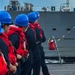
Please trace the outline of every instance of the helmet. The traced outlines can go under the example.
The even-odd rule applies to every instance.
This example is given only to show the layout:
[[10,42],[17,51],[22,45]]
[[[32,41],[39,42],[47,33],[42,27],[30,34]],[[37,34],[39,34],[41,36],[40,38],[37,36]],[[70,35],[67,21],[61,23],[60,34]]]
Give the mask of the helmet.
[[14,25],[21,26],[28,26],[29,20],[27,16],[28,15],[22,14],[21,14],[17,16],[14,22],[16,24]]
[[33,12],[32,12],[28,14],[29,22],[35,22],[37,19],[37,15]]
[[0,14],[0,21],[2,25],[5,24],[10,24],[8,25],[12,24],[12,20],[10,14],[9,13],[5,11],[1,11]]
[[40,16],[40,15],[38,11],[33,12],[37,15],[37,20]]
[[0,33],[4,32],[1,26],[1,22],[0,25]]

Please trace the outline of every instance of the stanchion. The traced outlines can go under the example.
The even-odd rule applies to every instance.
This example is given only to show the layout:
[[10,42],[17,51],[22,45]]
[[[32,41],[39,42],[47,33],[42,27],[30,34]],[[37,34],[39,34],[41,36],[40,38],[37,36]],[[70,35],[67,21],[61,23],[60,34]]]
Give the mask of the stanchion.
[[52,36],[53,39],[55,43],[57,52],[59,58],[60,64],[62,64],[62,60],[60,54],[58,47],[57,42],[54,36]]

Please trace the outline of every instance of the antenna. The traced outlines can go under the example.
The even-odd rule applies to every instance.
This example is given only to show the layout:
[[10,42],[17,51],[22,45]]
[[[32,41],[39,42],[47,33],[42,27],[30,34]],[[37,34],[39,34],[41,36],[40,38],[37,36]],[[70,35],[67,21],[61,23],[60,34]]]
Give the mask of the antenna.
[[69,7],[69,0],[66,0],[66,7]]

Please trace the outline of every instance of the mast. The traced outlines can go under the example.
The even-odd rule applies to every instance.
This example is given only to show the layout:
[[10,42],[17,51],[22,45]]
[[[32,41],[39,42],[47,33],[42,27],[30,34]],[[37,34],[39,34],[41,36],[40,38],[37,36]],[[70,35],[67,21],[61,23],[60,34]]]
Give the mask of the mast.
[[66,7],[69,7],[69,0],[66,0]]

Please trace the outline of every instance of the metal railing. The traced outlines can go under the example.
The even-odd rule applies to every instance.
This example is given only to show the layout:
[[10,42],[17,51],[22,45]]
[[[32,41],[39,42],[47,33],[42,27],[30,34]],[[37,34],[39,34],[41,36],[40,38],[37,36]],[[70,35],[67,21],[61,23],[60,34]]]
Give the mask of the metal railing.
[[[51,7],[41,7],[39,6],[40,7],[36,6],[35,7],[34,6],[32,8],[30,8],[30,10],[25,10],[25,7],[24,6],[18,6],[18,7],[16,7],[17,9],[12,11],[43,11],[43,12],[47,12],[50,11],[50,12],[58,12],[61,11],[61,7],[51,6]],[[8,10],[11,11],[12,7],[4,6],[4,10],[8,11]],[[69,12],[73,12],[75,8],[74,7],[69,7]],[[61,12],[65,12],[65,10],[67,10],[68,8],[65,7],[65,8],[63,8],[64,11]],[[64,10],[64,9],[66,9]],[[10,8],[11,8],[11,9]]]

